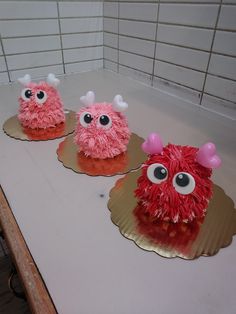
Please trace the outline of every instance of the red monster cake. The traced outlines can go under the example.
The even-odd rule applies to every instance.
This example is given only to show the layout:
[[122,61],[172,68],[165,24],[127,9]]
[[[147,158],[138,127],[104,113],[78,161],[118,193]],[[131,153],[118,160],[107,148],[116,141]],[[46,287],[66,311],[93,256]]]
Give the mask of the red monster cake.
[[211,180],[212,169],[220,166],[221,161],[216,152],[215,144],[211,143],[206,143],[200,148],[170,144],[163,147],[162,140],[158,134],[152,133],[143,144],[142,148],[149,156],[142,169],[142,173],[138,180],[135,194],[141,205],[151,217],[155,217],[165,221],[180,222],[189,222],[196,218],[201,218],[205,216],[209,201],[212,195],[213,184]]

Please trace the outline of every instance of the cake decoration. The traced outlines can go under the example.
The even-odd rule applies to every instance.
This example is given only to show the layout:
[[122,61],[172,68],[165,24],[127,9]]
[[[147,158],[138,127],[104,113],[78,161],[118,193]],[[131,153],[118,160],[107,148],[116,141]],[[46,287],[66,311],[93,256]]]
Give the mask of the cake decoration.
[[80,100],[85,106],[78,111],[77,116],[77,125],[75,133],[74,141],[77,146],[79,151],[92,158],[104,159],[108,158],[112,158],[122,153],[126,152],[128,143],[129,143],[131,133],[129,129],[127,120],[123,112],[128,108],[128,104],[123,101],[122,95],[116,95],[114,98],[112,103],[95,103],[95,96],[94,92],[90,91],[86,95],[81,97]]
[[143,169],[141,168],[136,171],[131,172],[119,179],[109,193],[108,207],[111,213],[111,221],[118,227],[121,234],[126,238],[134,241],[136,245],[146,251],[155,252],[164,257],[170,258],[179,257],[189,260],[197,258],[201,256],[213,256],[222,248],[226,247],[232,243],[232,238],[236,233],[236,209],[233,201],[225,192],[222,188],[213,183],[213,196],[210,200],[207,206],[207,213],[205,217],[197,218],[188,223],[181,221],[175,223],[172,221],[166,221],[157,216],[155,217],[149,214],[141,201],[136,197],[134,192],[137,187],[137,181],[142,176]]
[[187,222],[192,221],[196,218],[200,218],[205,216],[209,201],[212,196],[213,183],[210,178],[212,173],[212,169],[220,166],[221,160],[216,151],[214,143],[206,143],[200,148],[170,144],[163,147],[162,140],[158,134],[152,133],[142,145],[142,149],[150,156],[143,166],[142,173],[137,182],[138,185],[135,194],[141,205],[150,216],[158,218],[165,221],[178,222]]
[[18,80],[24,87],[19,98],[20,107],[19,110],[18,118],[22,126],[27,128],[36,129],[44,129],[54,127],[60,124],[65,122],[66,117],[63,108],[63,104],[58,91],[56,88],[60,82],[55,76],[54,74],[50,73],[47,77],[47,81],[41,81],[38,83],[32,82],[29,74],[27,74],[23,77],[18,79]]

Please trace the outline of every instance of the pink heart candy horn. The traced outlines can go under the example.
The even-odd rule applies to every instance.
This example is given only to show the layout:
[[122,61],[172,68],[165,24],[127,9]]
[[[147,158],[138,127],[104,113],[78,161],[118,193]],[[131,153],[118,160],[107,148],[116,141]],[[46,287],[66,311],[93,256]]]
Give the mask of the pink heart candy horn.
[[199,150],[197,153],[196,159],[199,164],[207,168],[215,169],[216,168],[220,167],[221,163],[221,159],[220,158],[217,154],[216,152],[216,148],[214,143],[208,142],[199,148]]
[[142,145],[142,149],[145,153],[150,154],[160,154],[163,150],[163,145],[160,135],[156,133],[151,133],[146,140]]

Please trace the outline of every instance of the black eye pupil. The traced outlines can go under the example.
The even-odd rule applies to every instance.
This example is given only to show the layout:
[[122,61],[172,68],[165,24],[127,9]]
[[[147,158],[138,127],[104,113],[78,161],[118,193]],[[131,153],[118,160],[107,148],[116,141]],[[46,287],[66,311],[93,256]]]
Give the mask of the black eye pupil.
[[190,180],[189,179],[188,175],[184,174],[185,173],[180,173],[176,178],[176,184],[182,187],[186,187],[189,183]]
[[32,95],[32,94],[31,90],[26,90],[25,92],[25,96],[26,98],[30,98]]
[[93,119],[91,115],[90,114],[86,114],[84,117],[84,121],[88,124],[91,123],[91,122]]
[[39,99],[43,99],[44,95],[44,92],[43,91],[39,91],[37,94],[37,98]]
[[154,175],[156,178],[161,180],[166,178],[167,174],[167,170],[163,167],[161,166],[157,166],[159,167],[156,167],[154,171]]
[[103,114],[100,118],[100,122],[102,126],[103,124],[104,126],[108,124],[110,120],[108,116],[104,115]]

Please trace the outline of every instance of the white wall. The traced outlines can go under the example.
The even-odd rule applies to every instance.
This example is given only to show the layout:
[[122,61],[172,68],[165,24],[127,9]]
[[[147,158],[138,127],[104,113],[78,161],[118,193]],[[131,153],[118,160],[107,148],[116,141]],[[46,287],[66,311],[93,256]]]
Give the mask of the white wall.
[[105,0],[103,1],[0,1],[0,83],[7,83],[26,73],[30,73],[34,77],[43,77],[49,72],[60,74],[86,71],[103,67],[122,74],[134,77],[157,88],[184,98],[195,104],[199,104],[209,109],[236,119],[236,0],[127,0],[113,1]]
[[236,0],[189,0],[123,1],[110,1],[104,0],[104,62],[105,68],[134,77],[158,88],[185,98],[196,104],[200,104],[210,109],[227,115],[231,118],[236,118]]
[[69,73],[85,71],[98,68],[103,66],[103,5],[102,1],[95,2],[89,1],[80,2],[32,1],[0,1],[0,32],[1,36],[0,57],[0,82],[2,83],[16,80],[20,76],[29,73],[34,77],[39,77],[44,76],[50,72],[57,74]]

